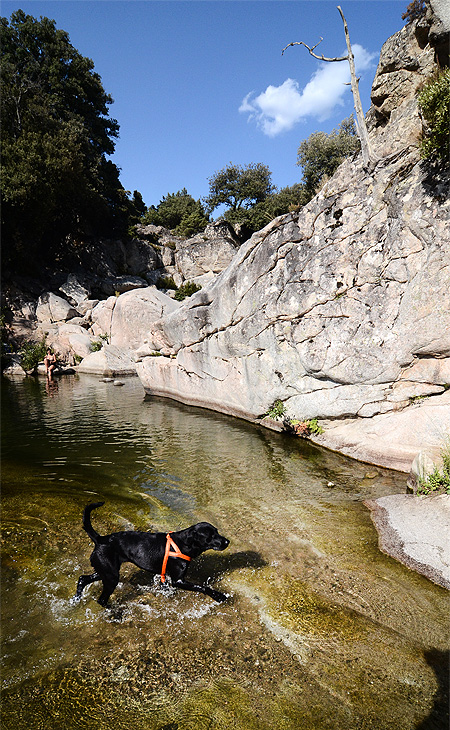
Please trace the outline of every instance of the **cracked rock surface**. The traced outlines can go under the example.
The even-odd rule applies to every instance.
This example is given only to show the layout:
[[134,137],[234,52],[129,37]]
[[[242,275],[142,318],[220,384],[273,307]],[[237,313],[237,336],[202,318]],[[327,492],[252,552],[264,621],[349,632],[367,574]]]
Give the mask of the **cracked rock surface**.
[[[366,461],[384,463],[367,425],[385,414],[394,416],[386,425],[391,446],[395,439],[395,416],[404,414],[423,398],[441,408],[443,432],[450,427],[450,406],[446,392],[450,379],[450,276],[449,175],[432,179],[420,157],[417,142],[423,129],[414,97],[418,87],[434,70],[433,50],[421,31],[419,44],[416,24],[410,24],[385,44],[373,88],[389,88],[389,76],[398,94],[399,49],[407,49],[402,72],[406,79],[402,97],[387,104],[388,90],[380,102],[376,94],[369,115],[373,162],[366,170],[360,154],[346,160],[313,200],[298,213],[280,216],[242,245],[228,267],[209,285],[153,324],[138,352],[138,373],[146,391],[254,420],[264,415],[277,398],[283,401],[290,418],[327,420],[328,429],[320,441]],[[386,465],[406,471],[418,449],[407,442],[399,460],[391,454]],[[363,425],[363,444],[357,451],[354,447],[359,424]],[[339,427],[339,441],[330,436]],[[163,357],[151,357],[157,350]]]

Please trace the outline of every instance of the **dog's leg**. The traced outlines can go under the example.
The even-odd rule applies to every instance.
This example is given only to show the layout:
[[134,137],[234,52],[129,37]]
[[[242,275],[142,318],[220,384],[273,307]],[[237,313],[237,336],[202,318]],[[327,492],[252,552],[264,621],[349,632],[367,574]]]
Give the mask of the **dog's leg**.
[[78,600],[81,598],[82,592],[86,586],[94,582],[101,580],[100,575],[96,572],[92,573],[94,574],[80,576],[77,586],[76,593],[74,599]]
[[105,608],[107,604],[110,597],[117,585],[119,581],[119,576],[117,573],[117,577],[113,576],[103,577],[101,579],[103,583],[103,590],[98,600],[98,603]]
[[117,554],[112,546],[101,545],[95,549],[91,556],[91,563],[103,584],[103,590],[97,602],[104,607],[106,606],[109,598],[119,582],[119,574],[121,562]]
[[227,600],[227,596],[224,594],[211,588],[208,586],[195,584],[188,581],[184,581],[183,579],[179,579],[171,584],[175,587],[190,591],[197,592],[207,595],[214,599],[215,601],[220,602]]

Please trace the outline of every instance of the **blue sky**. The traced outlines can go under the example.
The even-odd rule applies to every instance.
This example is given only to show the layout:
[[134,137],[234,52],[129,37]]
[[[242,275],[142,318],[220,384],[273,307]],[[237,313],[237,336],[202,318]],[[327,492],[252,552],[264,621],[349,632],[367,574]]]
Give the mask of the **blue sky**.
[[[72,44],[82,55],[92,58],[105,90],[115,99],[109,114],[119,122],[120,134],[112,160],[121,168],[121,182],[127,190],[140,190],[147,205],[156,205],[164,195],[186,188],[196,200],[209,193],[208,178],[231,162],[236,164],[265,163],[272,171],[272,182],[279,188],[301,181],[301,169],[296,165],[298,144],[316,130],[330,131],[354,110],[347,78],[347,62],[327,64],[314,60],[302,46],[290,47],[282,56],[281,51],[290,42],[303,41],[312,47],[322,35],[323,41],[316,52],[332,57],[345,54],[345,41],[342,22],[335,3],[325,0],[30,0],[22,2],[2,0],[1,15],[8,17],[18,8],[35,17],[45,16],[56,20],[56,26],[68,32]],[[369,108],[371,87],[382,43],[404,25],[401,16],[410,0],[341,0],[361,77],[360,88],[364,112]]]

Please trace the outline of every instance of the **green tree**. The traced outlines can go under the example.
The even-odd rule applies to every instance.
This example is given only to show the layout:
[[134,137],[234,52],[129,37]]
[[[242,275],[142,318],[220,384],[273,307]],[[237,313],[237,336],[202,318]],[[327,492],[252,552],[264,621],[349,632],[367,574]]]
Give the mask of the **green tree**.
[[249,236],[254,232],[263,228],[276,217],[301,208],[310,199],[302,183],[297,183],[292,186],[283,188],[270,194],[265,200],[258,203],[251,208],[246,209],[242,208],[234,211],[230,209],[224,213],[223,218],[232,224],[239,224],[243,235]]
[[131,201],[133,207],[136,215],[140,218],[145,214],[147,209],[142,197],[142,194],[138,191],[134,189],[133,195]]
[[352,115],[342,121],[338,129],[334,129],[330,134],[318,131],[310,135],[307,139],[302,141],[298,149],[297,165],[302,166],[303,170],[303,182],[309,197],[313,197],[321,183],[327,178],[331,176],[346,157],[360,149],[360,143]]
[[138,190],[134,190],[132,197],[128,191],[126,194],[128,199],[127,201],[129,232],[130,236],[134,236],[134,226],[138,223],[142,221],[147,211],[147,208],[143,200],[142,195]]
[[426,4],[424,0],[412,0],[408,5],[406,11],[401,15],[402,19],[407,21],[407,23],[410,23],[417,19],[419,19],[425,15],[426,11]]
[[39,248],[40,260],[58,255],[62,243],[80,234],[100,232],[104,235],[126,229],[130,203],[120,183],[118,168],[106,157],[114,151],[114,140],[118,135],[119,124],[108,116],[108,107],[113,100],[104,90],[91,60],[82,56],[70,43],[67,33],[55,28],[55,21],[45,18],[38,20],[18,9],[11,17],[10,22],[5,18],[0,18],[0,38],[2,50],[1,105],[2,127],[2,201],[3,253],[7,260],[30,262]]
[[157,207],[151,206],[143,218],[146,223],[163,226],[182,236],[191,236],[203,230],[206,226],[209,219],[200,200],[195,200],[184,187],[181,191],[164,196],[159,203]]
[[450,158],[450,139],[449,130],[450,108],[450,69],[447,68],[424,86],[418,97],[418,102],[427,126],[421,145],[421,151],[423,159],[433,159],[448,162]]
[[253,163],[243,166],[230,163],[228,166],[217,172],[208,180],[210,191],[208,196],[204,200],[210,213],[222,204],[227,206],[233,214],[246,210],[263,201],[273,192],[274,188],[271,183],[271,173],[268,167],[261,163]]

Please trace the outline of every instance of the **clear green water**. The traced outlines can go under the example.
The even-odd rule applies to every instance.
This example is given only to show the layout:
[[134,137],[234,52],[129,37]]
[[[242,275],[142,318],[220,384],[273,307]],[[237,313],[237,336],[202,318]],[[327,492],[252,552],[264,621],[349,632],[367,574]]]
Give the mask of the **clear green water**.
[[[362,500],[405,490],[405,476],[353,462],[282,434],[272,433],[221,415],[157,399],[146,399],[139,381],[130,378],[121,388],[87,376],[61,378],[50,390],[42,379],[2,382],[2,730],[138,729],[143,730],[363,730],[448,728],[445,676],[448,658],[449,593],[377,551],[377,535]],[[81,527],[81,513],[87,501],[106,501],[92,518],[100,533],[129,528],[175,530],[204,519],[213,523],[232,541],[225,553],[207,553],[192,564],[190,575],[231,594],[225,605],[192,593],[164,592],[135,567],[126,566],[109,610],[96,604],[100,585],[89,586],[79,604],[70,603],[79,574],[90,571],[89,560],[92,545]]]

